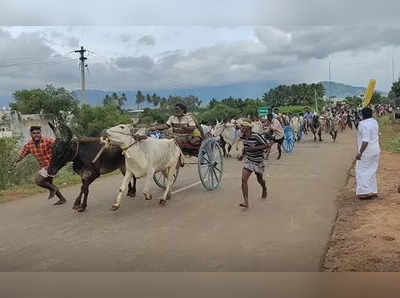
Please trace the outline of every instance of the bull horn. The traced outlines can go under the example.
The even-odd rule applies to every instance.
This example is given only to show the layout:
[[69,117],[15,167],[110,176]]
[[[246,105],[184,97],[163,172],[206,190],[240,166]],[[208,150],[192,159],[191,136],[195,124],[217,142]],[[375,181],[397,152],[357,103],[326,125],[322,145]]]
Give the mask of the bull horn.
[[56,139],[60,139],[61,138],[60,135],[59,131],[55,128],[54,124],[50,122],[48,122],[49,127],[50,127],[54,134],[56,138]]

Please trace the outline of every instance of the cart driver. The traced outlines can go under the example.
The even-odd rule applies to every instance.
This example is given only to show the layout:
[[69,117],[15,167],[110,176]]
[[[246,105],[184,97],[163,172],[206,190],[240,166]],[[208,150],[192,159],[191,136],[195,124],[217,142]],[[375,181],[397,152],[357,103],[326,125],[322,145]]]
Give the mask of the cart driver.
[[162,125],[151,127],[147,130],[151,131],[164,130],[172,128],[172,131],[175,139],[181,149],[187,148],[191,149],[194,147],[200,147],[201,143],[201,135],[191,114],[187,112],[187,107],[182,103],[177,103],[175,106],[175,114],[169,117],[168,121]]

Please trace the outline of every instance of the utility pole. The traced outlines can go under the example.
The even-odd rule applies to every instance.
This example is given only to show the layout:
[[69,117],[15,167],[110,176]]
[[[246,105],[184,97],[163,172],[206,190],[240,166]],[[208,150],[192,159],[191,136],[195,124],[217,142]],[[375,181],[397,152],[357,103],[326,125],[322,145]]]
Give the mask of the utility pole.
[[79,61],[80,59],[81,74],[81,102],[82,104],[86,104],[85,85],[85,67],[87,66],[85,62],[86,59],[87,61],[87,57],[84,56],[84,53],[87,51],[82,45],[80,50],[76,50],[73,52],[81,54],[80,55]]
[[330,92],[331,90],[331,61],[329,61],[329,83],[328,87],[329,85],[328,90],[328,100],[330,100],[331,96]]
[[314,87],[314,94],[315,104],[315,108],[317,115],[319,113],[318,109],[317,98],[316,94],[316,90]]
[[392,51],[392,84],[395,80],[395,67],[394,56],[393,49]]

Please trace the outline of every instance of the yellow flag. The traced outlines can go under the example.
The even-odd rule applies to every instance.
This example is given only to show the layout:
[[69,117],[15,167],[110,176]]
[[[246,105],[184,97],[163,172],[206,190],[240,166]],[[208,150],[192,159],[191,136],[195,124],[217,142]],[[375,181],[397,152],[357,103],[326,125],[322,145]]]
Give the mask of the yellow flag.
[[369,83],[368,87],[365,93],[363,105],[363,108],[367,107],[369,105],[373,95],[376,83],[376,81],[375,79],[371,79]]

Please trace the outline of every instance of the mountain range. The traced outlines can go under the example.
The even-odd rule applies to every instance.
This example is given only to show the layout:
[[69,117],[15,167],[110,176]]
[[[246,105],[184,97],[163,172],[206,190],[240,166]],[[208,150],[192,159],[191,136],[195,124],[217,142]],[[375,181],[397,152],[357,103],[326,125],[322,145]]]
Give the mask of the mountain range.
[[[182,97],[192,95],[197,97],[201,100],[203,104],[206,104],[214,98],[217,100],[221,100],[230,96],[237,98],[262,98],[265,92],[280,85],[276,82],[257,82],[255,83],[240,83],[213,87],[215,86],[186,89],[166,89],[144,90],[140,90],[144,94],[148,94],[152,95],[154,93],[161,97],[178,96]],[[126,104],[127,107],[135,107],[135,102],[137,90],[133,91],[129,90],[113,91],[91,90],[87,90],[86,93],[87,102],[92,105],[101,105],[105,96],[110,95],[114,92],[120,94],[125,93],[128,100]],[[80,98],[80,91],[74,91],[77,98]]]
[[[203,87],[188,89],[167,89],[145,90],[141,90],[143,94],[151,94],[156,93],[159,97],[178,96],[184,96],[193,95],[199,98],[203,104],[206,104],[213,98],[220,100],[231,96],[235,98],[262,98],[265,93],[281,84],[282,83],[271,81],[266,81],[262,82],[257,82],[239,83],[221,86]],[[348,96],[356,96],[364,93],[366,87],[357,87],[336,82],[321,81],[324,86],[326,95],[330,97],[344,98]],[[90,89],[86,91],[86,96],[88,104],[97,106],[103,104],[103,100],[106,95],[110,95],[114,92],[119,93],[117,94],[125,93],[128,100],[125,106],[128,108],[136,106],[135,102],[137,90],[119,90],[114,91],[94,90]],[[0,96],[0,107],[7,106],[12,100],[11,96]],[[80,98],[80,91],[75,89],[74,93],[77,98]],[[378,91],[383,94],[387,92]]]

